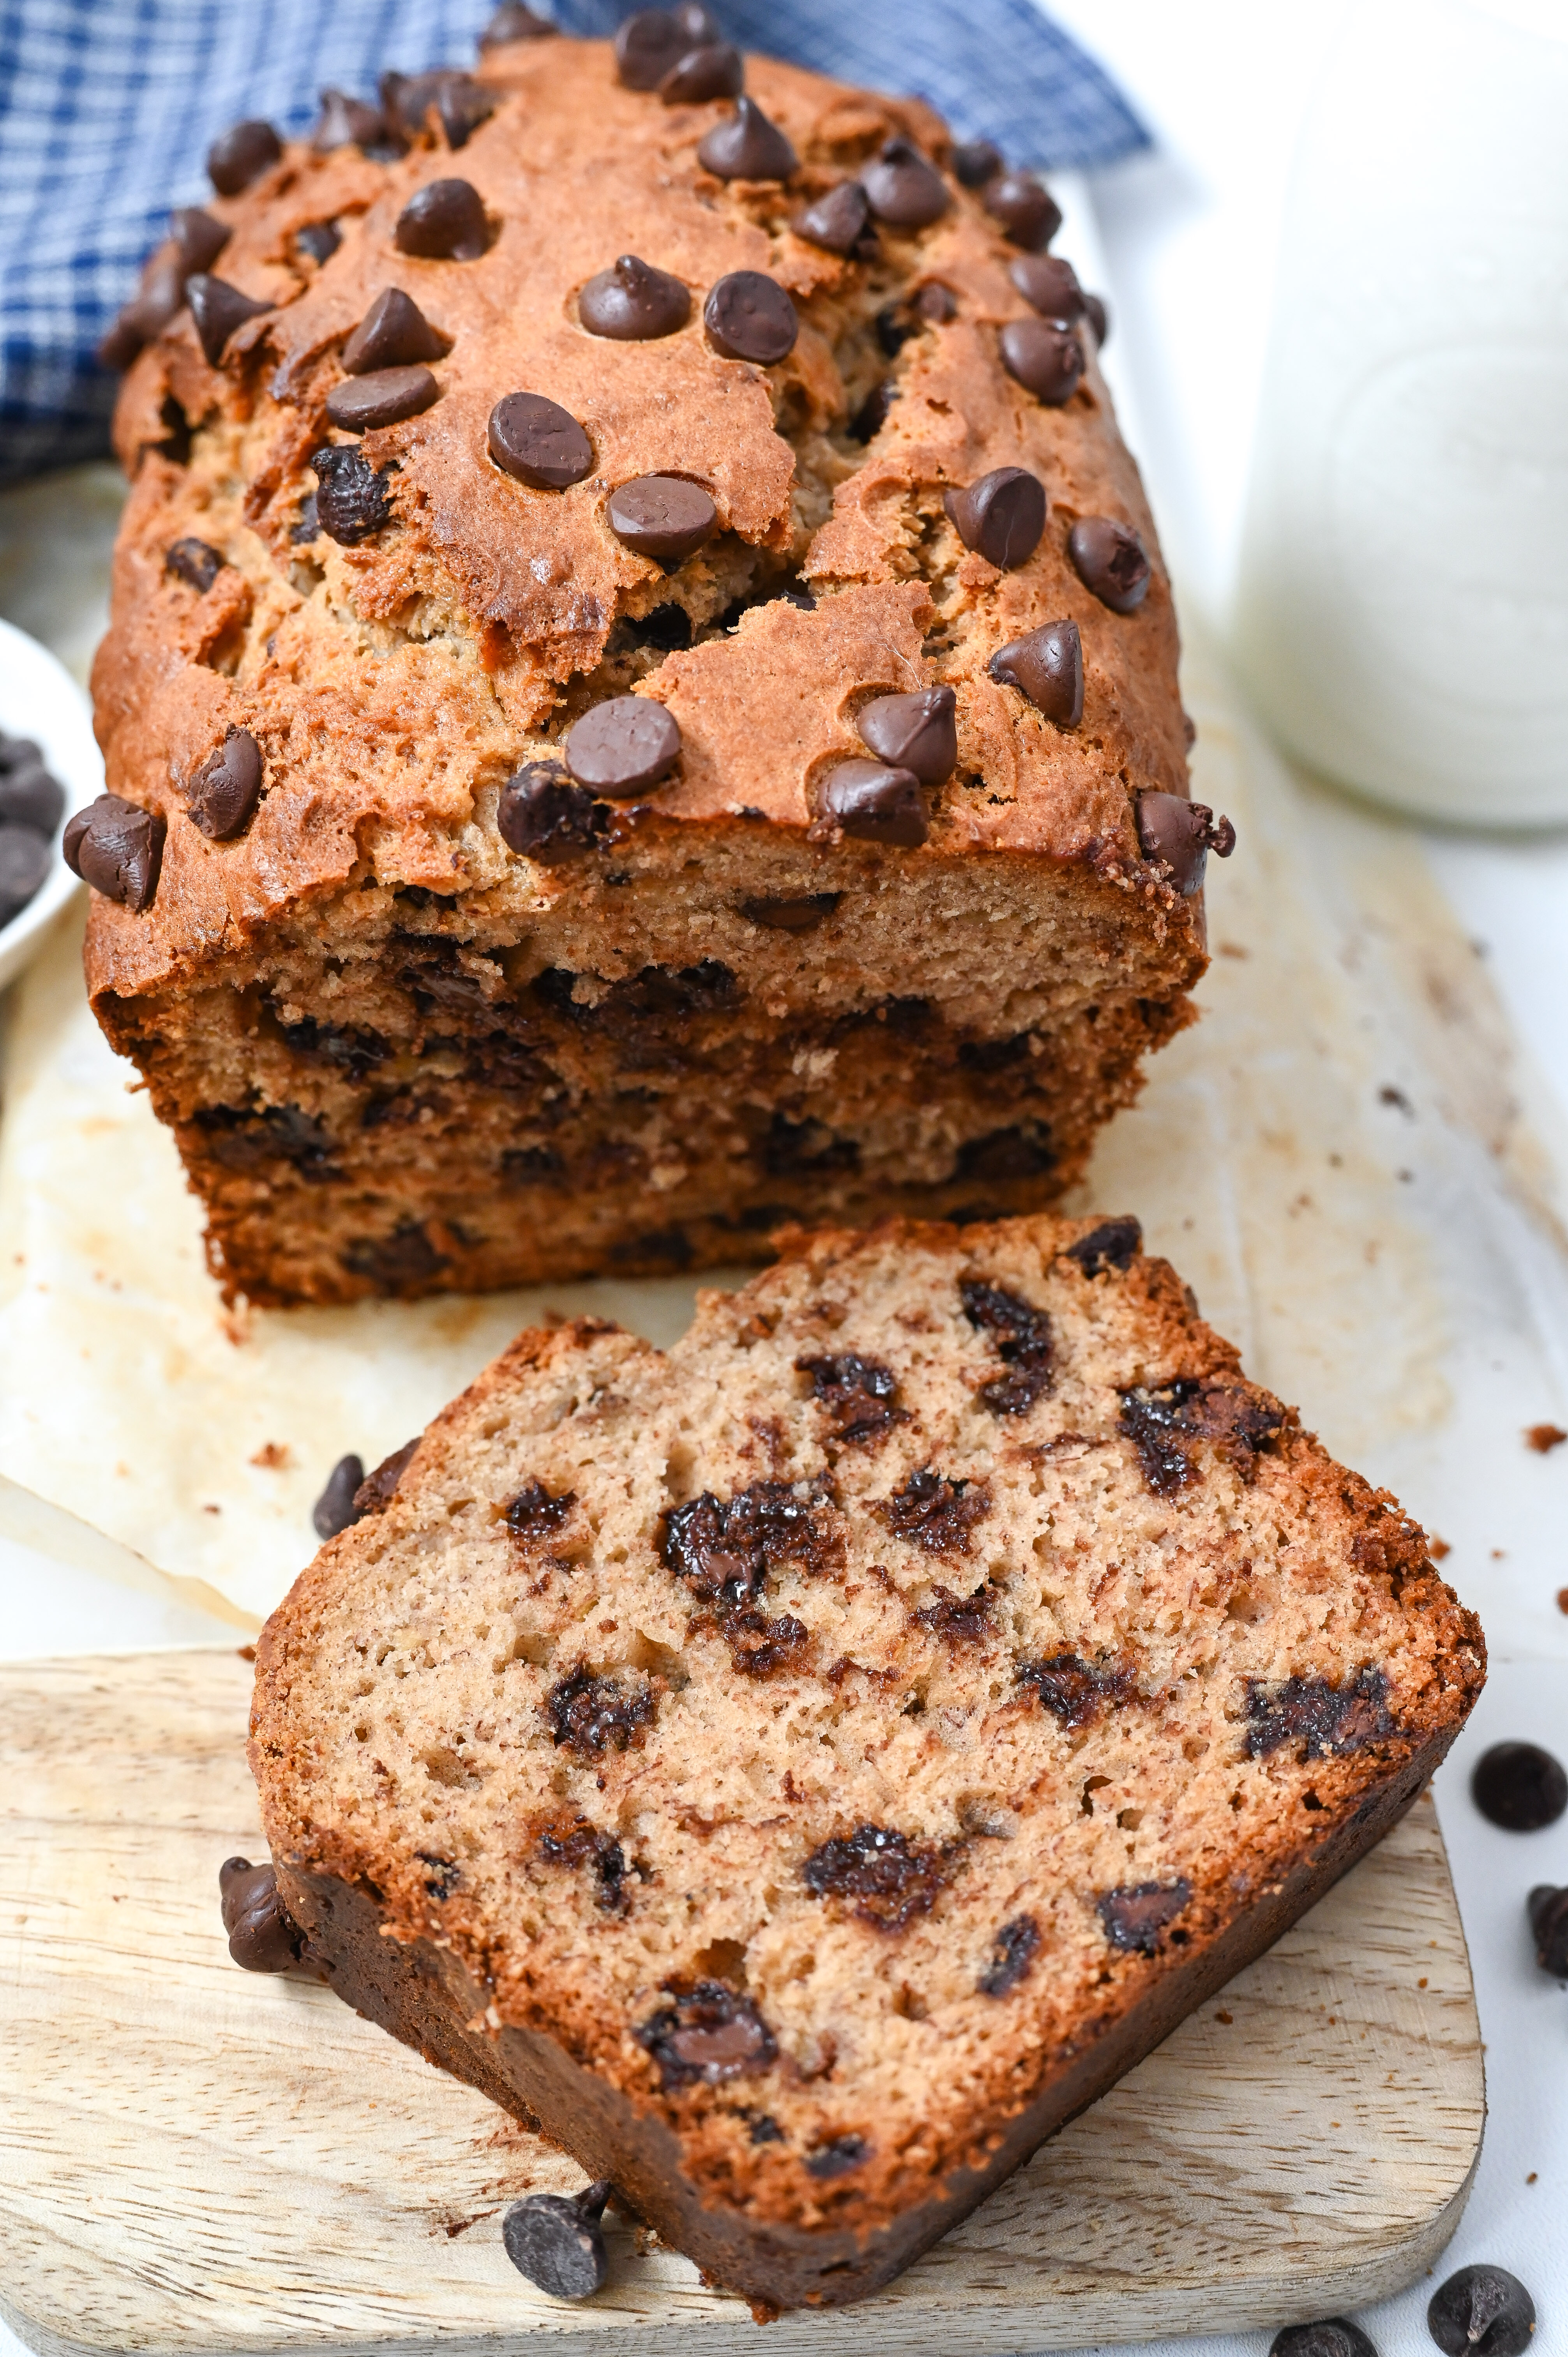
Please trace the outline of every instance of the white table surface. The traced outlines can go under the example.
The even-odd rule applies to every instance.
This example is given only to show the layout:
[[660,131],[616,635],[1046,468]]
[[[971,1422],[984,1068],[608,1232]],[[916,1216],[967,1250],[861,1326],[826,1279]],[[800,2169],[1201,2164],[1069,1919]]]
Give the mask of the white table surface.
[[[1116,388],[1170,554],[1189,599],[1222,630],[1232,579],[1277,226],[1294,131],[1316,68],[1349,0],[1054,0],[1054,13],[1117,74],[1157,136],[1160,150],[1098,183],[1093,198],[1116,319],[1111,356]],[[1472,1953],[1487,2051],[1490,2117],[1477,2190],[1441,2273],[1484,2258],[1510,2267],[1532,2287],[1541,2320],[1533,2348],[1546,2357],[1568,2348],[1568,1997],[1534,1967],[1523,1921],[1523,1894],[1537,1881],[1568,1882],[1568,1820],[1536,1836],[1508,1836],[1483,1824],[1466,1799],[1467,1765],[1488,1741],[1526,1734],[1568,1753],[1568,1617],[1550,1659],[1520,1646],[1492,1616],[1493,1675],[1474,1720],[1435,1787]],[[1563,940],[1568,929],[1568,832],[1507,837],[1417,830],[1468,933],[1484,946],[1501,996],[1537,1067],[1533,1085],[1568,1108],[1568,1031],[1563,1025]],[[0,1543],[0,1654],[16,1659],[79,1649],[84,1625],[110,1648],[233,1642],[232,1631],[199,1614],[49,1566]],[[0,612],[51,644],[81,673],[102,623],[91,548],[54,566],[43,582],[28,554],[49,523],[47,485],[0,498]],[[1359,2318],[1385,2357],[1420,2357],[1434,2347],[1423,2325],[1428,2283]],[[1259,2357],[1268,2333],[1169,2344],[1196,2357]],[[1568,1548],[1560,1569],[1542,1562],[1539,1577],[1568,1580]],[[0,2324],[0,2357],[24,2346]],[[1568,1448],[1555,1456],[1568,1503]]]

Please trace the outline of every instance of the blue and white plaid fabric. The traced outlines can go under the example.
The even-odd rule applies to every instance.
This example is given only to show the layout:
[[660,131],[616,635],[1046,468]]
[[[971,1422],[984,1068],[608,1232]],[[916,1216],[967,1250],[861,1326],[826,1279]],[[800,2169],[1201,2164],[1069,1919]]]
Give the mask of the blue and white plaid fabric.
[[[102,453],[117,381],[95,362],[94,350],[176,205],[199,203],[209,191],[203,159],[212,138],[236,118],[261,115],[294,135],[310,126],[323,85],[371,96],[379,70],[469,62],[495,0],[0,0],[0,482]],[[1144,128],[1102,70],[1026,0],[716,0],[715,14],[740,46],[770,52],[871,87],[916,91],[934,103],[963,138],[990,137],[1015,161],[1060,168],[1100,167],[1148,144]],[[568,32],[607,34],[628,11],[623,0],[556,0],[555,18]]]

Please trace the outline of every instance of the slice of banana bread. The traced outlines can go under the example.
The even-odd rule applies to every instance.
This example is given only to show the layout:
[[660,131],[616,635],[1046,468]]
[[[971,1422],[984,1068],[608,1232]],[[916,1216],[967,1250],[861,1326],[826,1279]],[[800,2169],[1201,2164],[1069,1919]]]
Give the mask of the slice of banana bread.
[[1438,1764],[1483,1683],[1482,1632],[1432,1569],[1421,1532],[1258,1389],[1127,1218],[1089,1226],[1039,1217],[961,1230],[935,1223],[786,1237],[781,1262],[736,1295],[705,1295],[690,1334],[668,1354],[594,1321],[524,1335],[433,1424],[365,1520],[328,1544],[269,1623],[259,1650],[252,1757],[291,1936],[350,2003],[556,2139],[718,2281],[773,2305],[849,2301],[884,2283],[1289,1923],[1398,1817]]
[[930,111],[753,59],[743,100],[646,88],[644,66],[600,43],[546,38],[489,47],[478,79],[394,91],[396,122],[329,105],[314,146],[262,135],[214,156],[222,190],[163,258],[190,290],[127,375],[116,434],[133,476],[94,691],[111,789],[161,830],[162,868],[130,892],[89,845],[91,1002],[178,1139],[224,1282],[261,1302],[413,1294],[758,1258],[780,1220],[1033,1210],[1077,1177],[1100,1124],[1136,1092],[1143,1059],[1183,1026],[1204,963],[1202,863],[1231,839],[1187,794],[1174,606],[1142,491],[1097,365],[1098,312],[1065,263],[1036,252],[1057,213],[1037,184],[966,188]]

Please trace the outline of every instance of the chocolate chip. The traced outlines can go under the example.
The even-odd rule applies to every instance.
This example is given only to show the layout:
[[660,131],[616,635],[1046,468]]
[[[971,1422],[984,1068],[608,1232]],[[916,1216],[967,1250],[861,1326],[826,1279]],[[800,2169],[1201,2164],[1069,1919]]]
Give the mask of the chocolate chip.
[[614,53],[618,79],[625,87],[640,91],[655,91],[665,77],[695,45],[674,14],[661,9],[642,9],[621,23],[614,38]]
[[1106,300],[1099,294],[1086,293],[1084,296],[1085,312],[1095,339],[1096,350],[1103,350],[1110,333],[1110,319]]
[[894,1424],[908,1421],[905,1412],[895,1405],[898,1381],[889,1366],[854,1352],[831,1356],[796,1360],[796,1370],[811,1375],[814,1395],[826,1410],[835,1438],[857,1443],[878,1437]]
[[338,89],[328,87],[320,92],[321,112],[310,135],[310,143],[316,153],[328,153],[350,144],[365,149],[385,139],[388,126],[381,106],[372,106]]
[[948,490],[944,498],[945,510],[966,546],[1001,570],[1015,569],[1026,562],[1043,536],[1047,512],[1046,492],[1037,477],[1022,468],[1005,467],[992,471],[966,489]]
[[358,434],[399,422],[426,411],[439,396],[440,386],[430,370],[423,366],[388,368],[351,377],[331,389],[325,404],[328,418],[342,430]]
[[1037,318],[1011,321],[1001,329],[999,343],[1004,365],[1009,374],[1047,405],[1060,406],[1070,398],[1084,373],[1086,362],[1082,347],[1074,332]]
[[260,750],[252,734],[239,729],[199,768],[186,791],[190,818],[209,841],[227,841],[241,835],[249,825],[260,796],[263,770]]
[[197,206],[174,209],[170,215],[169,231],[178,249],[179,261],[187,274],[209,271],[229,241],[231,229]]
[[884,379],[873,387],[860,405],[847,428],[850,437],[862,444],[868,444],[886,424],[892,404],[899,396],[890,379]]
[[584,427],[563,406],[542,395],[520,391],[502,396],[490,414],[488,433],[489,455],[501,470],[532,488],[561,489],[583,479],[594,468],[593,449]]
[[1268,2357],[1379,2357],[1375,2344],[1354,2323],[1343,2319],[1332,2319],[1283,2330],[1273,2341]]
[[1196,894],[1203,885],[1208,850],[1221,857],[1229,856],[1235,846],[1235,830],[1228,818],[1216,821],[1209,806],[1187,802],[1184,797],[1147,790],[1136,797],[1135,811],[1138,837],[1145,857],[1165,868],[1178,891],[1186,898]]
[[387,287],[376,297],[342,349],[342,367],[350,375],[367,374],[440,360],[448,349],[447,339],[436,332],[411,297],[400,288]]
[[508,1502],[503,1518],[511,1534],[527,1544],[544,1539],[562,1527],[576,1503],[576,1493],[571,1490],[553,1495],[538,1480],[532,1480]]
[[1561,1980],[1568,1980],[1568,1889],[1542,1884],[1530,1890],[1526,1904],[1540,1967]]
[[990,140],[978,140],[954,145],[950,160],[953,172],[961,186],[970,189],[978,189],[1004,171],[1004,158],[1000,149]]
[[1247,1733],[1244,1746],[1249,1757],[1267,1758],[1287,1745],[1302,1747],[1294,1756],[1301,1761],[1347,1755],[1387,1738],[1396,1728],[1387,1706],[1389,1683],[1383,1672],[1369,1666],[1338,1686],[1319,1676],[1292,1677],[1275,1684],[1250,1678],[1246,1684]]
[[823,818],[837,824],[845,835],[891,846],[916,847],[924,843],[930,830],[918,780],[913,770],[854,758],[838,764],[823,780],[817,801]]
[[709,1491],[665,1513],[660,1544],[661,1561],[706,1604],[738,1609],[756,1602],[765,1594],[768,1574],[789,1563],[814,1573],[837,1561],[842,1551],[838,1536],[826,1516],[823,1491],[811,1485],[763,1480],[725,1502]]
[[680,728],[664,705],[654,698],[627,694],[611,698],[591,708],[568,730],[563,748],[569,770],[578,783],[614,799],[630,799],[659,783],[673,767],[682,748]]
[[949,209],[951,198],[940,174],[909,140],[898,136],[885,143],[876,158],[860,175],[872,213],[877,221],[894,229],[911,231],[930,225]]
[[970,1554],[970,1530],[988,1514],[993,1500],[985,1484],[941,1476],[928,1465],[915,1469],[899,1491],[871,1503],[871,1511],[891,1533],[929,1554]]
[[521,0],[504,0],[478,38],[480,49],[514,41],[538,39],[555,36],[559,29],[553,22],[538,15]]
[[207,274],[195,274],[187,283],[186,293],[203,352],[210,365],[217,368],[231,335],[245,322],[277,307],[270,302],[249,297],[227,282]]
[[342,242],[340,233],[333,221],[328,221],[306,225],[296,231],[294,242],[296,248],[318,264],[324,264],[339,247]]
[[465,72],[451,72],[439,75],[432,102],[449,149],[456,151],[466,145],[475,131],[493,114],[499,102],[499,94]]
[[753,2118],[749,2131],[749,2141],[754,2145],[785,2142],[784,2132],[770,2115],[761,2114]]
[[64,790],[37,757],[0,770],[0,823],[30,830],[45,837],[52,836],[65,807]]
[[1129,614],[1144,603],[1151,576],[1151,565],[1139,534],[1129,527],[1103,515],[1080,518],[1073,526],[1068,543],[1069,554],[1082,582],[1106,605],[1117,613]]
[[477,189],[465,179],[451,178],[434,180],[414,192],[402,210],[393,230],[394,242],[401,252],[424,258],[469,261],[483,255],[489,244],[489,230],[483,202]]
[[1046,188],[1033,175],[1022,172],[1004,172],[986,182],[981,197],[985,210],[998,221],[1010,242],[1035,253],[1047,246],[1061,224],[1063,214]]
[[607,806],[571,781],[559,764],[535,761],[521,768],[503,784],[498,802],[497,828],[510,850],[547,866],[563,865],[597,848],[609,829],[611,814]]
[[666,74],[659,84],[659,93],[664,104],[699,103],[739,96],[745,86],[745,63],[740,50],[727,42],[714,42],[689,50]]
[[799,159],[789,140],[764,113],[751,98],[739,96],[734,114],[707,131],[697,148],[698,162],[713,176],[723,180],[788,180],[799,167]]
[[1054,1168],[1056,1157],[1048,1132],[1037,1122],[1011,1125],[968,1139],[958,1149],[951,1176],[958,1179],[993,1181],[1022,1179],[1043,1175]]
[[901,1832],[864,1822],[846,1836],[831,1838],[807,1858],[801,1869],[806,1888],[818,1897],[846,1902],[852,1914],[881,1932],[902,1932],[917,1916],[930,1912],[947,1882],[951,1853],[934,1842],[911,1839]]
[[945,684],[910,693],[879,697],[864,707],[856,718],[860,735],[874,754],[893,768],[910,770],[921,784],[938,787],[950,776],[958,758],[955,690]]
[[581,1663],[571,1674],[553,1684],[545,1697],[544,1710],[555,1743],[584,1759],[603,1757],[607,1750],[621,1753],[640,1744],[657,1709],[652,1690],[645,1684],[624,1687],[614,1675],[597,1676]]
[[966,1598],[959,1597],[944,1586],[934,1584],[929,1600],[913,1615],[914,1622],[947,1644],[978,1643],[990,1632],[993,1596],[991,1589],[983,1584]]
[[866,260],[876,248],[869,202],[865,188],[855,180],[845,178],[799,213],[790,224],[797,235],[828,252]]
[[1168,1885],[1152,1882],[1119,1887],[1102,1895],[1096,1904],[1108,1942],[1116,1949],[1152,1956],[1156,1952],[1161,1933],[1185,1910],[1191,1898],[1191,1886],[1184,1877]]
[[703,1979],[674,1996],[674,2002],[655,2013],[633,2033],[659,2067],[661,2085],[667,2089],[694,2083],[715,2085],[768,2070],[778,2059],[777,2041],[753,2000],[723,1982]]
[[350,1453],[341,1458],[334,1467],[312,1511],[312,1523],[317,1535],[325,1542],[351,1526],[360,1518],[355,1505],[355,1496],[366,1478],[363,1464],[359,1455]]
[[1471,1795],[1477,1809],[1491,1824],[1512,1832],[1534,1832],[1558,1821],[1568,1808],[1568,1778],[1557,1759],[1536,1744],[1509,1740],[1491,1747],[1479,1759],[1471,1776]]
[[922,287],[915,298],[914,307],[919,317],[929,324],[938,325],[949,323],[957,317],[959,307],[957,298],[950,289],[942,283],[933,281]]
[[809,2174],[820,2180],[830,2180],[849,2173],[861,2166],[870,2156],[872,2148],[865,2139],[855,2134],[845,2134],[815,2147],[805,2156],[804,2166]]
[[48,837],[29,825],[0,823],[0,926],[8,923],[13,916],[30,901],[45,881],[51,864],[51,849]]
[[265,120],[251,119],[234,124],[215,141],[207,153],[207,170],[216,190],[224,197],[237,196],[282,158],[283,146],[276,130]]
[[618,539],[639,554],[677,565],[710,539],[718,523],[716,506],[709,493],[700,485],[679,477],[653,475],[635,479],[612,493],[607,508],[609,524]]
[[676,333],[687,324],[691,310],[691,293],[681,280],[628,253],[587,281],[579,296],[578,313],[581,325],[592,334],[618,340],[650,340]]
[[991,678],[1015,688],[1047,718],[1065,730],[1078,727],[1083,713],[1084,680],[1080,637],[1077,622],[1066,619],[1043,625],[996,651],[987,666]]
[[624,1886],[628,1868],[621,1845],[612,1835],[594,1826],[585,1817],[563,1818],[541,1831],[538,1842],[539,1856],[547,1863],[576,1867],[589,1865],[598,1885],[596,1903],[606,1913],[623,1914],[628,1910],[628,1898]]
[[761,928],[799,934],[812,931],[833,913],[843,895],[835,893],[824,893],[795,899],[750,899],[741,903],[741,912],[748,921]]
[[1156,1495],[1170,1496],[1199,1476],[1188,1442],[1197,1437],[1208,1437],[1246,1479],[1251,1479],[1255,1455],[1279,1433],[1285,1413],[1272,1396],[1245,1383],[1218,1382],[1210,1384],[1182,1377],[1161,1388],[1131,1387],[1121,1393],[1120,1426],[1135,1448],[1144,1480]]
[[703,320],[711,344],[722,356],[769,366],[784,360],[794,348],[800,328],[794,306],[787,291],[764,273],[748,270],[727,274],[713,285],[704,303]]
[[407,1469],[419,1447],[420,1436],[416,1436],[381,1461],[358,1487],[353,1499],[356,1519],[384,1511],[396,1494],[403,1473]]
[[993,1958],[978,1978],[977,1987],[981,1993],[996,1999],[1004,1996],[1025,1977],[1038,1948],[1040,1937],[1036,1919],[1025,1913],[1002,1925],[994,1938]]
[[1531,2295],[1517,2277],[1499,2267],[1483,2265],[1466,2267],[1448,2278],[1433,2296],[1427,2310],[1428,2328],[1434,2341],[1447,2357],[1522,2357],[1535,2330],[1536,2315]]
[[209,589],[225,562],[222,554],[197,537],[182,537],[170,545],[166,554],[165,571],[173,574],[201,593]]
[[287,1911],[277,1890],[274,1868],[270,1863],[254,1865],[241,1856],[224,1860],[219,1870],[221,1917],[232,1961],[247,1971],[277,1975],[292,1972],[299,1962],[306,1936]]
[[1069,1728],[1092,1724],[1108,1708],[1118,1707],[1135,1694],[1135,1681],[1130,1670],[1116,1662],[1092,1663],[1073,1652],[1064,1652],[1041,1660],[1019,1662],[1015,1674],[1017,1685],[1030,1691],[1043,1706]]
[[599,2222],[613,2188],[607,2179],[592,2185],[575,2199],[549,2194],[532,2194],[511,2204],[502,2217],[502,2240],[508,2257],[525,2278],[550,2296],[565,2300],[582,2300],[599,2291],[607,2277],[607,2255]]
[[1046,254],[1023,254],[1009,264],[1009,275],[1015,286],[1037,313],[1047,319],[1069,324],[1086,314],[1086,302],[1072,266],[1064,259]]
[[73,872],[105,897],[138,913],[145,909],[155,899],[166,829],[164,816],[107,792],[68,822],[63,837],[63,856]]
[[319,480],[315,500],[318,528],[344,547],[358,545],[381,529],[392,518],[387,473],[375,470],[360,451],[351,447],[328,445],[312,451],[308,463]]
[[1009,1372],[983,1385],[978,1395],[993,1415],[1025,1414],[1053,1387],[1054,1340],[1048,1314],[1016,1295],[975,1278],[961,1279],[959,1290],[966,1317],[972,1327],[997,1337],[998,1353]]
[[1137,1219],[1127,1215],[1099,1224],[1067,1248],[1063,1256],[1077,1262],[1086,1278],[1093,1278],[1108,1269],[1125,1272],[1141,1251],[1143,1241],[1141,1226]]

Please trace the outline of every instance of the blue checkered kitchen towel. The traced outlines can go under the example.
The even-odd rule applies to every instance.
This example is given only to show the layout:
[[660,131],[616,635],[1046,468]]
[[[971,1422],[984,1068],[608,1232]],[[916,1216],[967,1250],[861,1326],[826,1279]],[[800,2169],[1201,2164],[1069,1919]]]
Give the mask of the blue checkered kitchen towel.
[[[105,452],[116,379],[94,361],[95,349],[176,205],[199,204],[209,190],[203,158],[212,138],[236,118],[264,116],[288,134],[309,128],[324,85],[371,97],[379,71],[470,63],[494,0],[0,0],[0,483]],[[874,87],[926,96],[964,138],[992,138],[1015,163],[1066,168],[1101,166],[1147,145],[1147,135],[1112,82],[1028,0],[715,0],[714,13],[733,40]],[[628,11],[623,0],[555,0],[554,18],[569,33],[607,35]]]

